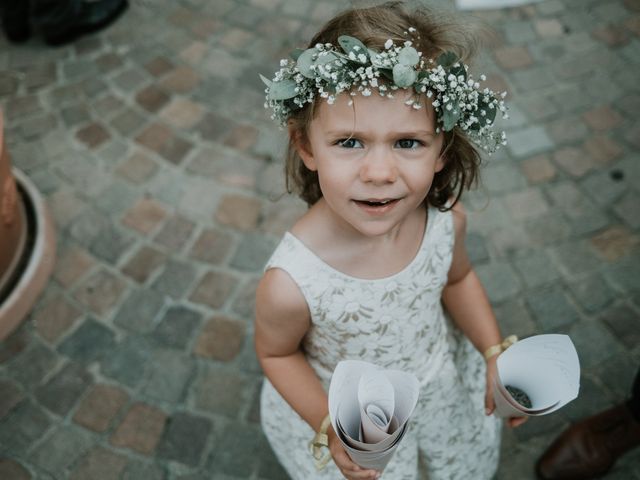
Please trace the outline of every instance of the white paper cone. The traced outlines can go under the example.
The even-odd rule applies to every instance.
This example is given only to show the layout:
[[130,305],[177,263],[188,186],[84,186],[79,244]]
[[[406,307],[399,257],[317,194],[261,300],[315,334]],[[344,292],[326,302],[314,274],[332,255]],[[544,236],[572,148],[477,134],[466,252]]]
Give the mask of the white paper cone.
[[[530,337],[513,345],[500,355],[497,360],[498,375],[494,385],[494,398],[496,405],[496,415],[503,417],[536,416],[551,413],[578,396],[580,371],[577,353],[573,344],[568,336],[551,334]],[[531,400],[531,408],[526,408],[518,404],[504,387],[510,386],[523,390]]]
[[[332,424],[337,435],[352,460],[361,467],[383,470],[389,461],[407,430],[407,423],[417,403],[419,392],[419,383],[415,375],[395,370],[384,370],[368,362],[348,360],[337,363],[329,387],[329,411]],[[365,427],[374,432],[375,443],[362,442],[362,431]],[[369,416],[374,413],[388,423],[384,430],[376,426]],[[360,382],[365,375],[364,382]]]
[[[339,424],[337,434],[350,458],[355,463],[363,468],[382,471],[391,459],[407,430],[407,423],[403,428],[399,429],[393,440],[388,447],[381,450],[371,450],[367,451],[352,447],[353,441],[347,437]],[[387,438],[383,443],[389,443]],[[381,444],[374,444],[379,447]],[[370,443],[368,447],[373,446]]]

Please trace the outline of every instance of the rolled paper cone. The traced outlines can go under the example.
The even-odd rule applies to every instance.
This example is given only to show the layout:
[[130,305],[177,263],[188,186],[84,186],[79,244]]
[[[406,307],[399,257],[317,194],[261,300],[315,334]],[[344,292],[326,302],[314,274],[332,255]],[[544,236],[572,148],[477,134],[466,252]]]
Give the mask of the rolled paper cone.
[[396,408],[386,414],[387,418],[391,416],[387,437],[376,443],[365,443],[360,441],[362,423],[361,408],[373,402],[360,402],[358,389],[360,380],[365,373],[380,369],[376,366],[364,361],[348,360],[339,362],[334,370],[329,387],[329,410],[333,427],[344,448],[354,462],[364,468],[383,470],[390,460],[407,430],[408,421],[417,403],[419,394],[419,382],[415,375],[395,370],[384,370],[384,374],[393,387],[393,402]]
[[337,428],[344,436],[344,440],[339,434],[339,438],[345,442],[354,449],[362,451],[373,451],[378,452],[383,451],[389,448],[398,441],[399,437],[403,436],[404,429],[406,429],[407,423],[403,426],[401,428],[395,416],[393,417],[390,425],[390,429],[393,433],[383,440],[376,443],[365,443],[349,436],[338,420],[337,424]]
[[502,391],[503,390],[498,387],[497,380],[494,384],[493,394],[495,405],[495,414],[499,417],[505,418],[510,417],[519,417],[528,416],[528,414],[521,410],[517,408],[511,403],[511,399],[505,396]]
[[[494,398],[497,406],[497,416],[536,416],[550,413],[558,409],[577,396],[579,385],[579,362],[575,348],[569,337],[565,335],[547,334],[527,338],[517,343],[497,357],[497,374],[495,378]],[[531,401],[531,407],[527,408],[519,404],[506,389],[507,384],[524,391]]]
[[556,406],[558,402],[540,409],[529,409],[519,404],[509,393],[497,378],[494,381],[494,385],[493,394],[496,407],[495,414],[500,417],[504,418],[509,417],[538,416],[546,414]]
[[345,441],[345,439],[341,438],[344,447],[352,461],[361,467],[367,469],[374,469],[382,472],[393,456],[399,444],[407,430],[405,424],[395,442],[387,449],[380,451],[364,451],[352,448]]
[[[374,406],[369,406],[365,412],[361,415],[361,429],[363,441],[365,443],[377,443],[389,438],[390,422],[384,416],[384,412]],[[376,417],[375,413],[379,413],[380,415]],[[371,414],[372,411],[374,415]]]

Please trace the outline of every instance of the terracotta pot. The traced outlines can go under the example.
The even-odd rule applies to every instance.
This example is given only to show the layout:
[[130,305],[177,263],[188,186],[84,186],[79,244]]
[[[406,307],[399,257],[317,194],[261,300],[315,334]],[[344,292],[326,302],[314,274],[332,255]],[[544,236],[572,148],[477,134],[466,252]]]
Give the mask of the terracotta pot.
[[20,323],[30,311],[37,298],[44,288],[52,272],[55,258],[55,235],[52,219],[44,200],[35,186],[23,173],[16,169],[11,169],[11,163],[4,139],[3,116],[0,110],[0,340],[5,339]]
[[19,200],[17,186],[11,171],[11,166],[3,135],[3,120],[0,112],[0,298],[4,297],[3,293],[7,288],[11,276],[16,271],[17,265],[26,244],[26,238],[27,228],[24,208]]

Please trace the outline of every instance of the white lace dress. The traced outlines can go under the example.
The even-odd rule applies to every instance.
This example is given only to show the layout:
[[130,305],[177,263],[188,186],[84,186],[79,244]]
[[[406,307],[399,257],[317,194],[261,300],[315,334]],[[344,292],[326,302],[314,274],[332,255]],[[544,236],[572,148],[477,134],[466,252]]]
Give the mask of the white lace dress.
[[[491,479],[496,471],[499,454],[501,422],[493,416],[484,415],[485,367],[482,357],[465,337],[445,317],[441,303],[441,292],[446,282],[452,254],[454,236],[452,214],[430,208],[424,237],[417,255],[407,267],[392,276],[371,280],[355,278],[340,272],[325,263],[292,234],[286,233],[264,269],[279,268],[287,272],[299,287],[309,306],[313,325],[302,343],[307,359],[327,391],[333,369],[340,360],[357,359],[414,373],[421,382],[420,399],[412,418],[409,430],[381,477],[391,480]],[[322,471],[317,473],[307,445],[315,433],[265,379],[261,399],[261,420],[264,431],[279,460],[293,479],[343,479],[333,461]]]

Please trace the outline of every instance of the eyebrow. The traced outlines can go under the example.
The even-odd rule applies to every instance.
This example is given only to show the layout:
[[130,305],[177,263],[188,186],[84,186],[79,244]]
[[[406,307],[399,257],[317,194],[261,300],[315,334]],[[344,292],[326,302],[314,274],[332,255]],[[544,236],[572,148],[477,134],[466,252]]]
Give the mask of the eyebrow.
[[[431,131],[423,130],[416,130],[412,131],[407,131],[389,132],[388,135],[390,137],[396,137],[405,138],[425,136],[429,136],[434,137],[436,136],[435,132]],[[348,130],[332,130],[325,133],[329,136],[344,137],[366,137],[368,133],[363,132]]]

